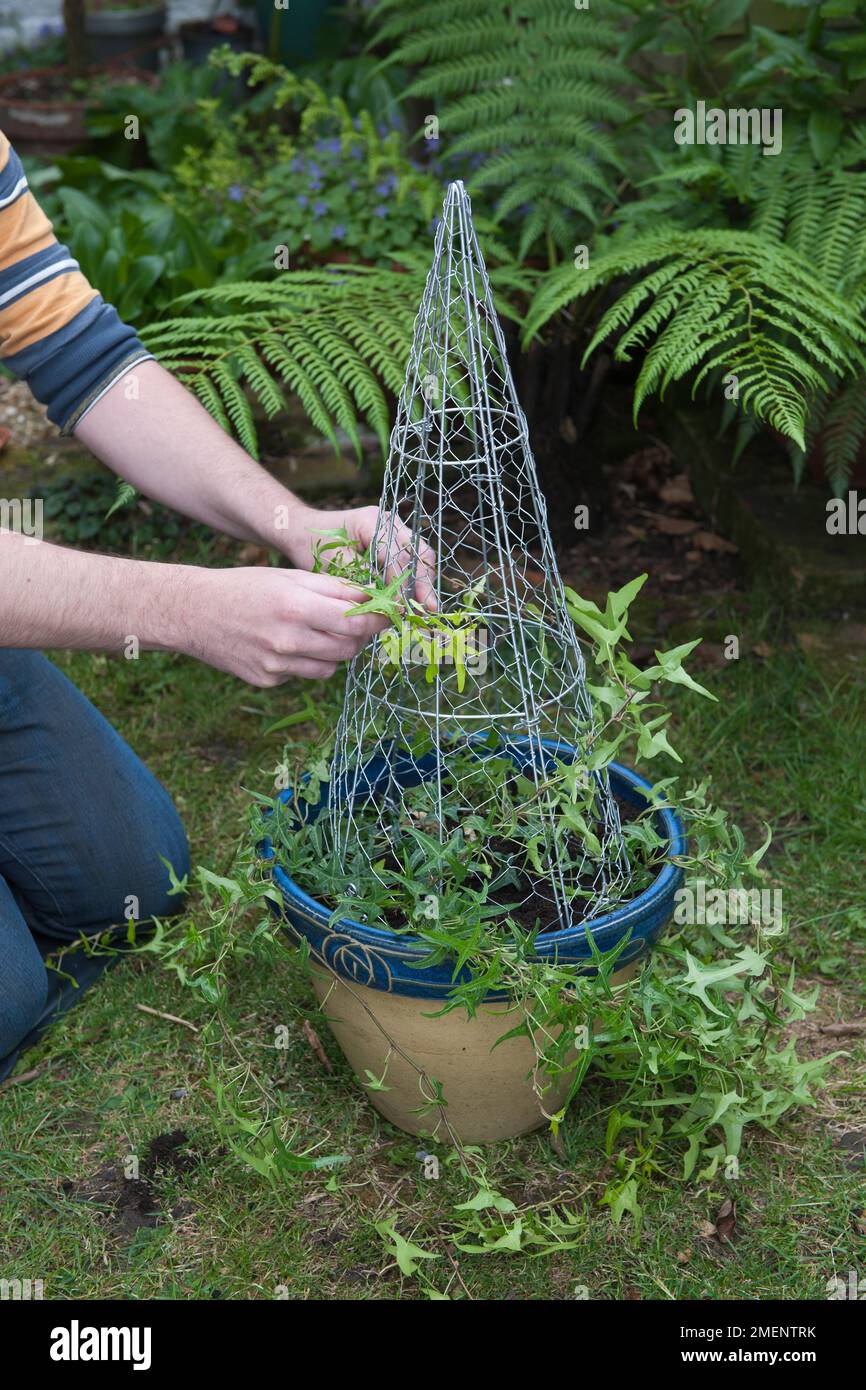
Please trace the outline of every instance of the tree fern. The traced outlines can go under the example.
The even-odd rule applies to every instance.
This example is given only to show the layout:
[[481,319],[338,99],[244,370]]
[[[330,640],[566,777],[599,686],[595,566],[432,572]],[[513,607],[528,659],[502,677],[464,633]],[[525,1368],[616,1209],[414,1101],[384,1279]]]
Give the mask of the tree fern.
[[297,394],[312,424],[339,450],[338,428],[343,431],[360,454],[359,420],[364,420],[377,436],[383,450],[387,449],[389,413],[386,391],[399,391],[423,280],[416,274],[342,266],[315,271],[291,272],[274,281],[229,283],[183,296],[174,306],[178,311],[196,305],[197,314],[169,319],[150,326],[142,334],[147,347],[189,387],[221,424],[231,426],[250,453],[257,454],[257,440],[251,400],[257,402],[269,418],[286,408],[287,393]]
[[863,362],[858,344],[866,343],[866,333],[857,312],[839,295],[816,280],[814,271],[783,246],[753,233],[718,229],[684,230],[671,226],[642,236],[614,240],[594,256],[590,269],[579,271],[569,265],[552,272],[542,285],[527,317],[526,336],[531,337],[555,312],[598,289],[632,276],[635,282],[606,309],[588,347],[587,356],[604,340],[616,336],[615,356],[628,361],[636,349],[645,350],[635,389],[635,416],[647,395],[690,376],[695,390],[713,370],[733,375],[741,406],[804,448],[808,400]]
[[[398,395],[403,383],[414,323],[425,281],[427,257],[421,257],[405,272],[342,264],[318,270],[287,272],[275,280],[228,283],[182,296],[174,305],[176,311],[195,309],[195,313],[160,321],[141,331],[147,348],[186,384],[224,428],[232,428],[245,448],[257,457],[257,437],[251,401],[257,403],[269,419],[286,408],[288,393],[297,395],[312,425],[340,451],[338,431],[342,431],[360,456],[359,422],[363,420],[376,435],[384,455],[388,446],[391,413],[389,395]],[[526,289],[531,282],[511,265],[503,273],[501,289]],[[496,305],[505,316],[517,317],[513,305],[499,293]],[[500,278],[495,269],[490,276],[495,287]]]
[[611,197],[622,163],[616,144],[603,125],[626,123],[630,111],[623,95],[630,75],[616,55],[622,36],[605,0],[594,0],[590,9],[579,10],[567,0],[486,0],[479,13],[467,8],[464,0],[378,0],[372,11],[373,39],[392,50],[385,62],[418,69],[406,95],[428,98],[439,119],[444,154],[484,156],[482,167],[469,179],[470,188],[492,190],[498,217],[523,210],[519,253],[522,257],[541,240],[552,263],[558,251],[569,250],[582,227],[593,226]]

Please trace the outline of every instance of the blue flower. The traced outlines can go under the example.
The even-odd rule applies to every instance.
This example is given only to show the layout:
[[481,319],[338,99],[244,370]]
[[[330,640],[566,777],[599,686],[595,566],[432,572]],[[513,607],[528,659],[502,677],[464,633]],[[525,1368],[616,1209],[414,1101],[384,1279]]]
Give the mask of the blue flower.
[[333,232],[332,234],[334,239],[341,240],[345,238],[346,232],[346,227],[342,224],[338,224],[333,228]]
[[313,204],[313,213],[317,218],[325,215],[329,209],[329,205],[323,200],[316,200]]
[[289,165],[290,172],[296,173],[300,172],[304,167],[305,162],[301,157],[297,156],[292,159]]
[[358,160],[365,158],[365,154],[363,146],[354,145],[350,148],[349,153],[351,158]]
[[378,204],[373,210],[374,215],[380,218],[384,218],[388,216],[388,208],[382,204]]
[[319,178],[321,174],[321,169],[315,162],[311,160],[308,165],[308,171],[312,178]]
[[321,178],[311,179],[308,185],[310,192],[319,192],[323,186]]
[[309,202],[308,197],[302,194],[297,197],[298,204],[302,208],[306,208]]
[[387,195],[395,191],[398,185],[399,181],[394,174],[388,176],[385,180],[376,185],[376,192],[382,195]]
[[358,179],[352,177],[349,181],[349,186],[353,191],[358,189],[360,185]]
[[235,202],[239,202],[243,201],[243,190],[241,186],[237,184],[231,184],[228,189],[228,196],[231,201]]
[[341,152],[342,142],[339,137],[330,137],[321,139],[316,142],[316,149],[323,153],[337,154]]

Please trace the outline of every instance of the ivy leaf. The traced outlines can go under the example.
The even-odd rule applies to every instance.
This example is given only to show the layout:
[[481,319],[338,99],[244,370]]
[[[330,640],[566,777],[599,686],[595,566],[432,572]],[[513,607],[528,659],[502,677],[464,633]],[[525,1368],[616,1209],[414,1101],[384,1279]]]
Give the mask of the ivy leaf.
[[682,660],[697,647],[702,639],[696,639],[665,652],[656,651],[655,654],[658,665],[647,669],[643,673],[644,678],[665,680],[671,683],[681,684],[711,700],[716,701],[718,697],[695,681],[682,667]]
[[730,981],[743,974],[759,977],[766,970],[766,957],[761,953],[757,952],[747,944],[738,954],[735,960],[704,966],[689,952],[685,952],[687,970],[683,980],[684,987],[688,993],[696,995],[711,1012],[723,1017],[725,1012],[717,1007],[708,997],[707,990],[725,981]]
[[396,1261],[402,1273],[407,1276],[412,1276],[418,1271],[420,1261],[441,1258],[438,1254],[426,1251],[417,1245],[401,1236],[397,1231],[393,1221],[387,1220],[375,1223],[375,1229],[384,1242],[389,1253]]
[[514,1202],[494,1190],[480,1186],[475,1196],[468,1201],[454,1207],[458,1211],[474,1211],[494,1209],[502,1213],[511,1213],[517,1209]]
[[647,722],[641,726],[638,742],[638,751],[640,756],[648,760],[663,752],[667,753],[677,762],[683,761],[669,743],[664,726],[671,716],[667,713]]

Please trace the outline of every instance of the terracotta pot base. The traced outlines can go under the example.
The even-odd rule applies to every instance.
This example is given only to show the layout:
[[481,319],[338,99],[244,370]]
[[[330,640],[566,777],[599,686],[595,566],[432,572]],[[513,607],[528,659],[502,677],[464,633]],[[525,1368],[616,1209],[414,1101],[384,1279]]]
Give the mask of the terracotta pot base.
[[[385,1033],[431,1078],[443,1084],[448,1124],[462,1143],[485,1143],[515,1137],[542,1127],[564,1102],[572,1077],[567,1073],[537,1097],[531,1084],[535,1053],[527,1037],[508,1039],[493,1050],[498,1038],[521,1023],[521,1011],[503,1002],[484,1005],[471,1020],[462,1007],[440,1017],[429,1017],[441,1008],[441,1001],[383,992],[355,983],[349,984],[317,966],[311,966],[314,989],[334,1035],[361,1084],[368,1083],[367,1071],[384,1080],[387,1091],[366,1091],[371,1102],[383,1117],[409,1134],[433,1136],[446,1143],[450,1137],[437,1108],[425,1107],[418,1072],[389,1046]],[[638,961],[613,974],[613,985],[633,977]]]

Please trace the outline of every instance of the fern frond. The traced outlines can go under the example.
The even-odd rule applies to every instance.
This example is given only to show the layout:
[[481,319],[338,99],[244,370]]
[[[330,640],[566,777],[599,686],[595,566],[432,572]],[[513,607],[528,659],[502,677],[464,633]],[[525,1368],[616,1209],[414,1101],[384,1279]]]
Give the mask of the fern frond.
[[594,0],[591,9],[579,10],[562,0],[488,0],[474,10],[461,0],[376,0],[370,18],[373,41],[390,49],[386,62],[416,69],[406,95],[428,99],[438,115],[451,155],[484,154],[483,165],[467,180],[471,189],[490,189],[496,199],[496,214],[501,220],[525,208],[521,237],[521,256],[541,241],[550,255],[556,247],[564,254],[599,221],[602,208],[610,201],[613,177],[622,170],[622,156],[606,128],[624,127],[630,114],[626,93],[632,79],[619,53],[621,34],[616,6],[605,0]]
[[270,418],[285,408],[287,391],[297,395],[312,424],[339,450],[339,429],[361,455],[360,421],[373,429],[384,454],[387,448],[390,425],[387,392],[400,392],[425,275],[419,266],[406,273],[342,265],[338,267],[287,273],[272,281],[227,283],[181,296],[175,307],[199,312],[164,320],[143,330],[142,337],[151,351],[186,383],[224,428],[232,428],[246,448],[255,455],[257,442],[251,402],[256,402]]
[[634,415],[651,392],[663,394],[671,383],[694,375],[693,390],[712,372],[723,369],[737,378],[740,405],[759,419],[770,423],[804,449],[807,402],[864,360],[860,346],[866,342],[866,328],[846,300],[816,280],[811,268],[784,247],[752,233],[711,229],[687,231],[669,227],[638,238],[615,240],[584,271],[561,267],[547,277],[527,315],[524,334],[527,341],[562,307],[596,289],[633,277],[635,282],[608,306],[587,349],[587,357],[603,340],[614,339],[616,358],[626,361],[635,347],[645,348],[635,390]]

